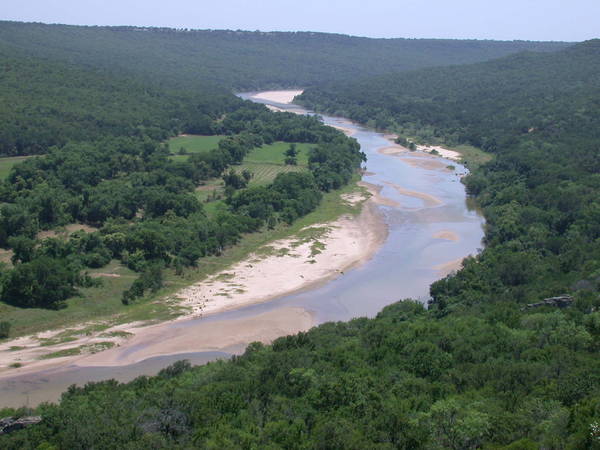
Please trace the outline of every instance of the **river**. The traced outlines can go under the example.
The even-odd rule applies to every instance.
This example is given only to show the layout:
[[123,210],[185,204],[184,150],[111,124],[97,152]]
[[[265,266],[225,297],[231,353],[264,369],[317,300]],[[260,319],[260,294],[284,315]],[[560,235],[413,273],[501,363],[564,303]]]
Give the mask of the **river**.
[[[393,155],[382,153],[381,149],[390,147],[390,141],[381,133],[353,123],[343,118],[323,116],[324,123],[347,129],[360,144],[368,159],[363,181],[379,186],[381,195],[391,200],[392,206],[378,206],[389,229],[387,238],[377,253],[366,263],[319,287],[259,304],[199,319],[192,319],[171,324],[162,329],[163,333],[180,334],[192,329],[196,333],[204,327],[234,320],[251,325],[264,314],[294,308],[309,311],[317,324],[329,321],[343,321],[362,316],[373,317],[385,306],[404,298],[412,298],[427,301],[429,294],[429,285],[456,267],[458,262],[467,255],[477,253],[482,244],[484,220],[476,209],[469,206],[464,186],[459,180],[468,170],[456,162],[415,152]],[[243,344],[217,351],[182,353],[152,357],[133,365],[106,367],[87,367],[73,364],[22,375],[0,379],[0,406],[35,405],[43,401],[55,401],[69,385],[114,378],[120,381],[128,381],[140,375],[150,375],[177,360],[187,359],[196,364],[226,357],[243,349]],[[254,98],[254,93],[246,93],[239,96],[285,110],[301,113],[306,112],[297,106]],[[138,345],[121,351],[130,354],[140,349]]]

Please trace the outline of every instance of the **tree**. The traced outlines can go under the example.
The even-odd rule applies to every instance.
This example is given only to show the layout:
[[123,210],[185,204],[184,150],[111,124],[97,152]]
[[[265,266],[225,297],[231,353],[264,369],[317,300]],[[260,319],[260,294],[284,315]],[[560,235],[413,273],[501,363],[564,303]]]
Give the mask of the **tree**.
[[141,274],[134,282],[129,289],[123,292],[122,297],[122,303],[126,305],[130,304],[134,300],[144,296],[146,290],[150,290],[153,293],[157,292],[163,285],[163,276],[162,272],[163,266],[161,262],[154,262],[147,265],[147,266]]
[[241,175],[237,173],[234,169],[230,169],[227,173],[222,176],[226,188],[230,187],[235,190],[241,189],[246,187],[248,182],[247,175],[250,173],[247,171],[246,175]]
[[56,309],[65,300],[76,293],[75,285],[79,283],[79,274],[64,261],[47,257],[39,257],[27,263],[17,265],[7,276],[1,298],[4,302],[21,307],[36,307]]
[[254,175],[250,170],[246,169],[245,168],[242,172],[242,176],[247,184],[248,184],[250,180],[254,177]]
[[459,450],[480,448],[486,434],[490,427],[490,423],[488,415],[479,411],[475,407],[476,403],[471,405],[461,404],[455,399],[449,398],[435,403],[426,415],[435,442],[441,448]]
[[13,255],[11,259],[13,264],[15,264],[18,262],[25,263],[31,261],[35,255],[35,251],[36,241],[20,234],[19,236],[9,238],[8,242],[9,246],[13,249]]
[[292,143],[286,151],[285,154],[286,155],[285,162],[286,165],[297,165],[297,159],[298,151],[295,143]]

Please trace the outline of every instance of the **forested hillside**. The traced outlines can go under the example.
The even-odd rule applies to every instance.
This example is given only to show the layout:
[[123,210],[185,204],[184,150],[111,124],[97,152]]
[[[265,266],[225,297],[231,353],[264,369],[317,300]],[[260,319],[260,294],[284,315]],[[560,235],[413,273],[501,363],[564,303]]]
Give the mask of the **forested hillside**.
[[382,128],[392,129],[407,136],[433,140],[442,138],[450,144],[469,143],[494,153],[502,140],[527,139],[549,139],[558,134],[596,136],[597,128],[593,123],[598,105],[598,91],[600,84],[600,40],[591,40],[552,54],[526,52],[487,62],[465,66],[441,67],[404,73],[397,73],[355,81],[310,88],[299,98],[300,102],[318,110],[334,113]]
[[181,132],[212,134],[211,124],[217,118],[240,107],[242,102],[228,93],[207,83],[195,90],[186,92],[160,88],[146,83],[139,77],[116,76],[98,69],[88,69],[69,63],[64,63],[33,57],[0,43],[0,156],[15,155],[28,155],[46,153],[51,146],[62,146],[69,141],[88,141],[113,136],[147,136],[153,139],[160,140]]
[[[78,293],[78,288],[99,284],[85,272],[117,261],[140,275],[122,295],[122,302],[127,305],[162,286],[162,272],[166,267],[179,274],[184,268],[196,266],[201,257],[218,255],[239,241],[241,235],[292,222],[318,207],[322,193],[346,185],[364,160],[357,143],[313,117],[271,113],[266,107],[240,100],[229,92],[201,79],[194,90],[167,88],[142,76],[126,76],[122,72],[24,55],[22,51],[0,44],[0,155],[38,155],[15,164],[9,157],[8,177],[0,180],[0,305],[1,338],[8,337],[11,321],[6,318],[17,308],[64,308],[67,300]],[[311,144],[305,169],[297,173],[281,173],[267,186],[248,186],[253,173],[233,171],[252,150],[277,141]],[[185,161],[174,159],[165,140],[180,133],[218,135],[213,148],[189,156]],[[208,215],[195,189],[214,180],[225,182],[225,194],[218,212]],[[79,231],[67,238],[47,232],[70,226],[85,226],[90,232]]]
[[195,89],[210,82],[233,89],[265,89],[271,87],[301,87],[339,80],[351,80],[359,77],[434,66],[482,61],[525,50],[552,51],[562,49],[568,44],[517,41],[507,42],[494,41],[413,39],[373,39],[321,33],[222,31],[186,31],[182,30],[126,27],[88,27],[0,22],[0,42],[31,55],[144,77],[150,81],[165,85]]
[[[60,405],[41,406],[42,424],[0,439],[3,448],[253,448],[554,449],[600,449],[600,202],[600,135],[599,41],[590,41],[552,55],[524,54],[488,63],[390,76],[338,89],[308,91],[303,101],[365,120],[377,114],[383,124],[411,132],[410,138],[429,133],[427,137],[481,145],[497,156],[466,179],[467,189],[478,199],[487,219],[486,250],[465,262],[465,268],[432,285],[429,309],[408,300],[385,308],[376,319],[324,325],[296,336],[280,338],[272,346],[251,345],[243,356],[193,369],[180,362],[154,377],[141,377],[127,385],[108,382],[72,389],[64,395]],[[562,294],[562,300],[542,300]]]

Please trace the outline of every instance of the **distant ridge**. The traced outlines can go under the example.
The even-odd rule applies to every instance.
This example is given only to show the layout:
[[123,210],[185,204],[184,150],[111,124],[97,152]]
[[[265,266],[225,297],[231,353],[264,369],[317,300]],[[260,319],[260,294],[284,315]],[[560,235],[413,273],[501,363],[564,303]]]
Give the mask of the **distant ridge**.
[[[325,82],[349,80],[392,72],[444,65],[470,63],[487,60],[522,51],[557,51],[570,44],[558,42],[496,41],[427,39],[379,39],[313,32],[273,32],[218,30],[187,30],[163,28],[54,25],[0,21],[0,46],[8,46],[34,56],[60,60],[92,67],[140,75],[158,82],[187,88],[196,86],[199,80],[216,83],[231,89],[251,89],[318,85]],[[140,39],[140,31],[145,32],[144,39]]]

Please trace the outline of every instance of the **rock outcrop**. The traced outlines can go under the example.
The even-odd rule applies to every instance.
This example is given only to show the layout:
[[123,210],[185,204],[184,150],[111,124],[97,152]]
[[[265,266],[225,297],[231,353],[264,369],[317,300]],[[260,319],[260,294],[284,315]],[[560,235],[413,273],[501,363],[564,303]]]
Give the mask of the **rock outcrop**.
[[536,308],[544,306],[555,306],[561,308],[569,306],[573,303],[574,299],[568,295],[563,295],[561,296],[547,298],[542,301],[537,303],[528,304],[520,310],[524,310],[530,308]]
[[43,419],[39,416],[30,416],[26,417],[17,418],[11,417],[7,417],[0,420],[0,435],[10,433],[27,427],[33,425],[40,423]]

